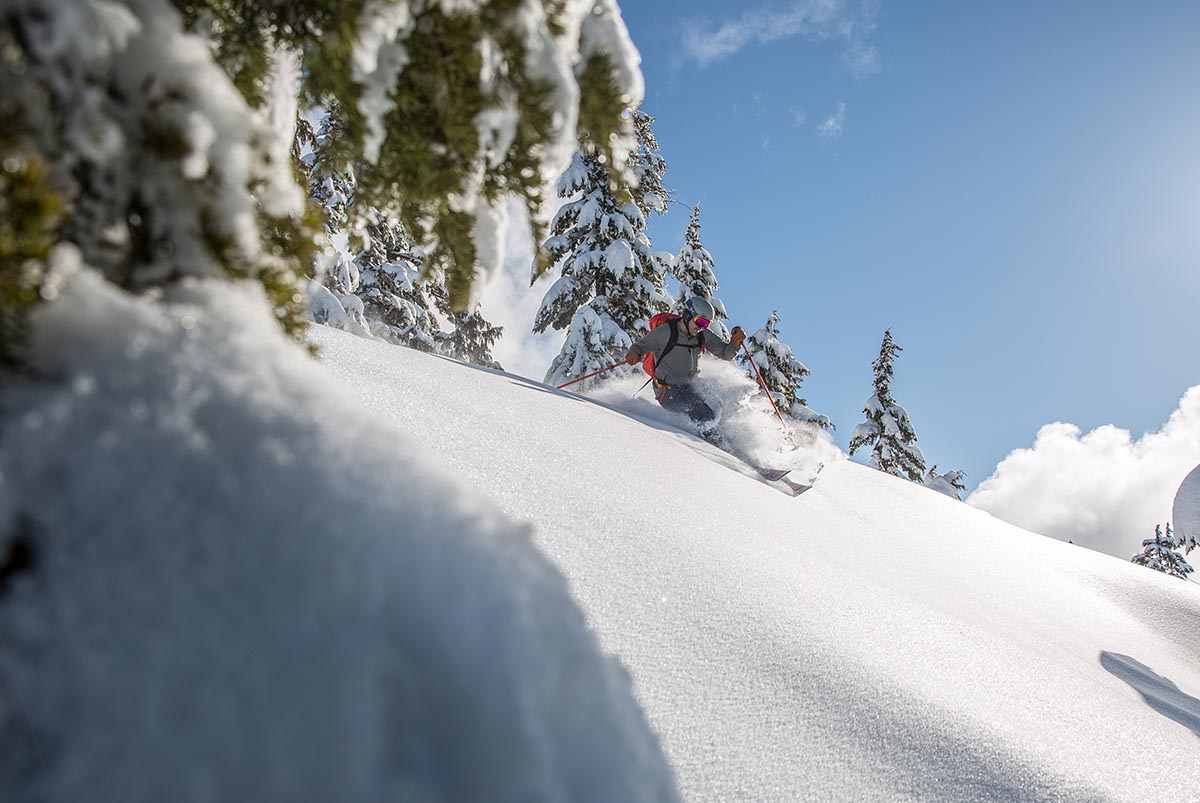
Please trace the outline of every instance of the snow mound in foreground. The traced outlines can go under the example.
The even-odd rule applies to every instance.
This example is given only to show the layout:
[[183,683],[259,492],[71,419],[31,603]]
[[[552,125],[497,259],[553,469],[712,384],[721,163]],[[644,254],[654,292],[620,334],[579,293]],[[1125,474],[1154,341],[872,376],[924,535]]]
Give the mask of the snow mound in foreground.
[[35,320],[35,362],[53,382],[5,388],[0,453],[0,547],[29,549],[33,564],[0,586],[0,785],[6,800],[156,800],[421,801],[675,800],[673,776],[617,662],[603,655],[560,575],[532,544],[529,530],[458,494],[403,437],[341,395],[325,370],[279,333],[257,289],[196,280],[162,304],[126,296],[60,251],[66,286]]

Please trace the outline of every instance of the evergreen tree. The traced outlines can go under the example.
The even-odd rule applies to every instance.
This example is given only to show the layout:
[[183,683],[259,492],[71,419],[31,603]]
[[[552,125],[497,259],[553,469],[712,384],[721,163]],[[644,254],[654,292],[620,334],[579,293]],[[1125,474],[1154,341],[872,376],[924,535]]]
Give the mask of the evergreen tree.
[[[351,231],[363,228],[358,219],[372,207],[393,209],[426,251],[427,267],[443,272],[452,308],[464,308],[482,257],[493,254],[504,195],[513,194],[524,200],[535,239],[543,238],[543,178],[549,165],[577,146],[576,129],[591,133],[595,152],[623,171],[634,145],[633,123],[627,107],[641,95],[640,77],[628,67],[634,53],[614,0],[579,5],[550,0],[418,4],[389,0],[368,4],[354,0],[348,6],[312,0],[231,3],[208,0],[173,0],[184,10],[187,23],[212,37],[217,55],[247,99],[257,106],[265,100],[264,86],[274,48],[302,53],[303,99],[315,106],[341,101],[345,129],[339,163],[354,164],[359,193],[348,211]],[[580,52],[582,42],[604,43]],[[575,65],[570,71],[549,65]],[[564,102],[577,95],[578,105]]]
[[664,214],[672,194],[665,186],[666,163],[659,150],[659,144],[652,130],[653,118],[639,108],[633,111],[633,118],[636,147],[630,158],[631,168],[636,183],[632,190],[633,198],[644,218],[648,218],[653,214]]
[[1193,569],[1178,551],[1180,544],[1173,535],[1169,522],[1164,536],[1161,525],[1156,525],[1154,538],[1142,541],[1143,551],[1131,557],[1132,562],[1185,580]]
[[953,470],[940,475],[936,472],[937,466],[933,465],[928,471],[923,481],[923,485],[960,501],[962,500],[962,494],[967,489],[962,478],[966,476],[962,470]]
[[748,337],[745,342],[750,358],[740,353],[736,359],[746,370],[747,375],[757,382],[757,375],[761,376],[779,410],[797,420],[806,423],[813,423],[823,428],[832,429],[833,425],[828,417],[811,410],[807,405],[807,401],[799,396],[799,390],[802,379],[810,373],[806,366],[795,358],[793,350],[778,339],[778,325],[780,320],[777,311],[773,311],[764,327]]
[[917,437],[906,410],[895,402],[891,394],[890,384],[893,376],[893,361],[902,348],[893,342],[889,329],[885,333],[879,356],[873,363],[875,393],[867,400],[864,410],[867,420],[857,426],[850,437],[849,450],[851,454],[865,445],[873,446],[870,463],[872,467],[894,475],[906,477],[914,482],[920,482],[925,472],[925,458],[916,444]]
[[714,295],[718,285],[714,270],[714,262],[712,256],[702,244],[700,236],[699,205],[694,208],[685,236],[685,242],[674,262],[673,274],[680,281],[676,300],[680,305],[689,298],[698,296],[707,300],[711,303],[717,315],[717,320],[713,322],[712,329],[724,339],[728,339],[728,330],[723,322],[728,316],[723,302]]
[[[335,102],[323,116],[313,137],[312,149],[301,163],[307,174],[309,197],[322,209],[324,229],[329,237],[345,231],[350,220],[349,210],[353,208],[356,191],[354,165],[339,160],[345,152],[345,126],[339,114],[339,106]],[[304,129],[299,129],[297,140],[304,133]]]
[[307,149],[314,149],[317,143],[316,133],[303,114],[298,112],[296,116],[295,127],[295,134],[293,139],[291,153],[293,160],[300,168],[301,172],[307,175],[308,170],[303,157]]
[[[264,112],[273,53],[296,53],[295,86],[309,107],[340,101],[347,130],[334,163],[354,166],[357,186],[351,220],[370,207],[392,208],[431,251],[430,263],[447,270],[451,308],[464,308],[479,267],[495,267],[498,210],[508,196],[522,198],[541,241],[547,180],[565,165],[582,129],[592,134],[595,154],[623,174],[634,143],[631,114],[643,91],[635,51],[613,0],[582,4],[545,0],[413,4],[400,0],[220,2],[209,0],[143,0],[114,9],[98,3],[17,3],[0,20],[5,57],[0,65],[0,160],[5,166],[0,202],[15,234],[9,237],[0,223],[0,363],[20,364],[20,342],[29,311],[51,294],[38,292],[48,251],[61,242],[77,247],[83,261],[129,292],[155,291],[188,277],[252,278],[262,283],[281,324],[298,336],[305,304],[296,282],[312,263],[316,222],[305,210],[288,153],[293,141],[282,142]],[[279,102],[270,112],[277,116],[291,105]]]
[[[423,253],[411,242],[396,214],[368,207],[361,216],[352,218],[349,211],[355,208],[357,189],[355,165],[339,161],[345,151],[346,128],[339,105],[335,101],[321,118],[311,151],[304,160],[311,199],[322,208],[326,235],[331,239],[342,238],[355,254],[352,262],[343,253],[319,279],[342,303],[348,318],[330,316],[326,322],[335,326],[348,319],[354,331],[358,331],[355,307],[360,307],[368,331],[390,342],[428,352],[437,350],[439,335],[430,296],[445,295],[435,271],[423,274]],[[360,227],[355,231],[346,231],[351,224]]]
[[[643,215],[635,203],[622,203],[613,187],[613,177],[599,157],[583,151],[577,154],[559,184],[559,196],[572,199],[561,208],[552,224],[552,234],[543,247],[561,269],[561,276],[546,294],[536,316],[533,331],[567,329],[567,336],[561,351],[548,370],[545,381],[555,386],[608,366],[622,358],[636,338],[648,331],[649,318],[669,305],[662,289],[663,269],[651,252]],[[582,384],[592,386],[613,374],[607,373]]]
[[366,247],[354,259],[361,276],[352,292],[361,299],[373,334],[398,344],[430,352],[437,350],[439,340],[437,323],[432,313],[436,300],[431,304],[431,298],[445,297],[435,275],[422,279],[422,252],[411,243],[398,220],[373,210],[377,217],[367,224],[364,237]]
[[502,335],[503,327],[494,326],[483,317],[480,305],[476,304],[472,312],[452,311],[447,307],[443,309],[453,328],[448,332],[439,334],[439,351],[448,356],[485,367],[502,370],[502,365],[491,355],[491,350]]
[[[354,207],[356,187],[354,165],[337,164],[336,158],[345,129],[336,104],[323,117],[306,161],[311,198],[322,206],[328,235],[344,235],[351,246],[361,248],[354,260],[353,281],[346,281],[341,260],[323,281],[343,303],[348,292],[361,299],[363,312],[374,334],[395,343],[425,351],[434,351],[489,367],[500,367],[489,353],[503,330],[490,324],[482,315],[477,303],[472,311],[455,311],[450,307],[440,271],[424,269],[425,253],[411,241],[397,215],[369,206],[357,221],[362,231],[348,232],[343,229],[352,221],[348,211]],[[452,324],[451,332],[441,332],[432,311],[436,308]],[[354,312],[347,307],[348,318],[354,321]]]

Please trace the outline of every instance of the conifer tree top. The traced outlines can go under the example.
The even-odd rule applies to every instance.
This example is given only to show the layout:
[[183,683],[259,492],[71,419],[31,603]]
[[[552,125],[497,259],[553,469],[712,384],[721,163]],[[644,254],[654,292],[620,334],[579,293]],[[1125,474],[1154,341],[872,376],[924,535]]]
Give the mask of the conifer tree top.
[[891,394],[890,383],[893,377],[893,363],[896,356],[903,349],[893,341],[889,328],[885,333],[881,346],[879,355],[873,363],[875,395],[882,404],[887,405],[894,404],[894,399]]

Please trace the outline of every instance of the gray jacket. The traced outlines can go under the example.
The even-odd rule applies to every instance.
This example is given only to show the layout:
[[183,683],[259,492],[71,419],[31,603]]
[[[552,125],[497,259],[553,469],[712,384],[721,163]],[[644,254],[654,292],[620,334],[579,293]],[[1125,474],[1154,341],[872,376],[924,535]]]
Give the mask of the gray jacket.
[[726,360],[732,360],[738,350],[711,331],[701,330],[696,337],[688,337],[680,326],[677,344],[660,363],[659,357],[667,346],[672,326],[668,323],[663,323],[635,342],[631,348],[642,355],[655,353],[655,379],[668,385],[688,385],[699,371],[698,364],[701,337],[707,351],[717,357]]

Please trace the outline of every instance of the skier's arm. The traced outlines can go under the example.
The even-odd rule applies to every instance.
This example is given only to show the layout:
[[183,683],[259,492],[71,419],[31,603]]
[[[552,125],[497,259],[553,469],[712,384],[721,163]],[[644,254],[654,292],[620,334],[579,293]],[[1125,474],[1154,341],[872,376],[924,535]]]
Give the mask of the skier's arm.
[[656,354],[660,353],[666,346],[670,336],[669,326],[663,325],[651,330],[645,335],[636,341],[626,356],[626,361],[631,365],[635,364],[646,354],[652,352]]
[[745,337],[744,330],[740,327],[733,327],[730,342],[726,342],[709,329],[704,334],[705,344],[707,351],[724,360],[732,360],[737,353]]

